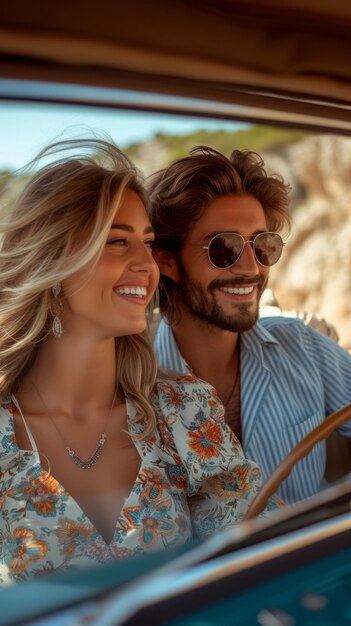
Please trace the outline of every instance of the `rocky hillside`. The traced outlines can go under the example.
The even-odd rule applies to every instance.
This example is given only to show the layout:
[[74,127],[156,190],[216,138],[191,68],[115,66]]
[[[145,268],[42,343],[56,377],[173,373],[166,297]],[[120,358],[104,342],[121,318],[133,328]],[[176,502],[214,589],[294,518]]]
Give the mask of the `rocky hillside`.
[[146,175],[172,160],[186,154],[192,146],[202,144],[211,145],[228,155],[233,148],[256,150],[261,153],[270,172],[279,173],[291,184],[291,209],[294,225],[280,262],[271,272],[270,285],[283,309],[297,309],[320,315],[335,326],[339,334],[341,344],[351,350],[351,139],[337,136],[317,135],[259,127],[240,131],[234,134],[224,132],[210,133],[204,131],[184,137],[171,137],[160,135],[143,144],[130,146],[129,153]]
[[225,130],[211,131],[201,130],[185,135],[167,135],[159,133],[148,141],[131,145],[124,149],[146,176],[161,168],[166,164],[177,158],[187,155],[191,148],[198,145],[208,145],[224,154],[229,155],[233,149],[252,150],[261,153],[268,151],[273,155],[282,151],[284,147],[289,146],[306,137],[307,132],[270,127],[254,126],[232,132]]
[[310,136],[290,146],[279,154],[267,153],[266,160],[270,167],[286,176],[292,186],[292,209],[294,226],[279,264],[272,270],[270,285],[277,297],[281,307],[288,309],[295,308],[322,315],[329,322],[335,325],[339,334],[341,344],[351,350],[351,147],[351,139],[332,136]]

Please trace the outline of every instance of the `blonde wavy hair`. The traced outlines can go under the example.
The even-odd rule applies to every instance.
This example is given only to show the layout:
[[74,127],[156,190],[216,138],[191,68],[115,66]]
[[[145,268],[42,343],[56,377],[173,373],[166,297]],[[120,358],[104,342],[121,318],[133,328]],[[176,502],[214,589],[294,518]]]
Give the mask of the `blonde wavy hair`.
[[[126,188],[137,193],[148,210],[147,200],[140,175],[132,162],[109,139],[87,139],[58,141],[48,146],[30,163],[31,167],[44,158],[55,157],[53,161],[42,167],[32,176],[15,204],[1,211],[0,226],[0,397],[16,389],[23,375],[34,361],[39,345],[50,333],[52,317],[49,311],[52,298],[52,286],[64,280],[91,262],[97,262],[103,251],[114,217]],[[117,392],[123,392],[135,402],[138,419],[144,418],[144,437],[154,429],[155,415],[149,399],[154,387],[157,373],[156,359],[145,332],[140,334],[116,338],[116,370]],[[64,155],[69,150],[70,156]]]

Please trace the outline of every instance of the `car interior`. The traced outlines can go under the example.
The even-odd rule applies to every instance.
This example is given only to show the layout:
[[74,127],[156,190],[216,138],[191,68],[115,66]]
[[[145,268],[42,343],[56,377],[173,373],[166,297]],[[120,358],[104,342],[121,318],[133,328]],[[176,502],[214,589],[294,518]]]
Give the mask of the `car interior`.
[[[134,0],[124,3],[101,0],[98,6],[78,0],[53,6],[40,0],[25,3],[20,0],[4,7],[0,20],[0,102],[76,106],[78,111],[88,108],[115,111],[139,111],[194,119],[243,122],[349,139],[351,135],[351,8],[348,1],[296,0]],[[16,587],[0,589],[0,625],[93,624],[104,626],[147,624],[177,626],[229,624],[274,626],[350,624],[351,536],[351,443],[331,433],[351,418],[351,404],[333,414],[299,443],[270,477],[249,510],[246,522],[234,533],[227,533],[173,554],[159,554],[125,565],[117,563],[77,574],[57,574]],[[283,512],[270,522],[257,519],[269,497],[317,442],[328,438],[328,471],[335,484],[324,492]]]

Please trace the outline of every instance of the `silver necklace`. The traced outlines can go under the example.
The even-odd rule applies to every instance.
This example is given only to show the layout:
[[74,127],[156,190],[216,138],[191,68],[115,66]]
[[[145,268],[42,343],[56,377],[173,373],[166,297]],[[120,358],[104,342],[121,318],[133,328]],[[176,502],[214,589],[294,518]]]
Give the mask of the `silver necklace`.
[[82,469],[89,469],[94,466],[100,457],[107,438],[106,427],[113,410],[117,393],[117,387],[115,389],[111,406],[105,422],[105,430],[102,432],[97,445],[91,456],[87,459],[82,459],[73,448],[67,445],[66,441],[54,420],[50,414],[48,409],[42,396],[34,382],[33,385],[46,410],[51,420],[51,421],[65,445],[65,450],[75,463]]

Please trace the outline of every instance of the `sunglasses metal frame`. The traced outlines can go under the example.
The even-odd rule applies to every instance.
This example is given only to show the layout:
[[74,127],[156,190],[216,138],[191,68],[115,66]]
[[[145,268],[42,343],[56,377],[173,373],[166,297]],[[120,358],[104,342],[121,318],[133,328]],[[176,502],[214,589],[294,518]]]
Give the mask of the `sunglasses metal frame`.
[[[257,263],[263,267],[271,267],[276,264],[279,260],[285,245],[279,233],[272,231],[266,231],[256,234],[253,239],[246,240],[242,234],[231,231],[226,232],[218,233],[212,237],[207,245],[201,245],[202,249],[207,250],[208,259],[212,266],[218,269],[227,269],[233,266],[240,258],[244,250],[246,244],[249,243],[253,244],[252,247],[253,253]],[[227,266],[221,267],[213,263],[210,257],[209,249],[212,242],[215,238],[226,235],[235,235],[241,238],[243,242],[242,248],[238,257],[234,262]],[[281,252],[279,258],[275,262],[270,265],[266,265],[260,262],[256,255],[255,248],[255,242],[257,238],[266,234],[272,234],[277,235],[281,240],[282,247]]]

